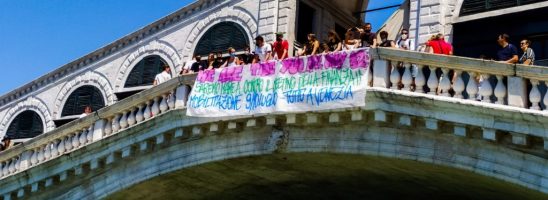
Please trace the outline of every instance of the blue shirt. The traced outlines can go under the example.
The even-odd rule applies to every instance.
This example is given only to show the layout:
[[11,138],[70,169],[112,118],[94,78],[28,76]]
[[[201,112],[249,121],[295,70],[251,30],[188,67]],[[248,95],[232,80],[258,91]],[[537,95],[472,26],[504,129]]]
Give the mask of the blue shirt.
[[506,61],[510,59],[515,55],[516,56],[518,55],[518,51],[516,47],[514,45],[510,44],[507,45],[507,46],[501,49],[497,52],[497,57],[499,61]]

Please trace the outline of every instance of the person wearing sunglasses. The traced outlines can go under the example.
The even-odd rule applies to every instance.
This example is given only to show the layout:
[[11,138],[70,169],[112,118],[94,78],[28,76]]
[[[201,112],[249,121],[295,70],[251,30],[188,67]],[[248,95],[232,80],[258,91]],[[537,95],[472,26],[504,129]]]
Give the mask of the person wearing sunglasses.
[[409,38],[409,34],[408,30],[404,28],[404,29],[401,30],[400,36],[396,43],[396,48],[404,50],[408,50],[413,51],[415,50],[415,45],[414,40]]
[[526,39],[524,39],[520,42],[520,46],[523,52],[523,55],[520,57],[519,62],[520,64],[529,65],[534,65],[535,55],[533,49],[529,47],[531,43],[530,40]]

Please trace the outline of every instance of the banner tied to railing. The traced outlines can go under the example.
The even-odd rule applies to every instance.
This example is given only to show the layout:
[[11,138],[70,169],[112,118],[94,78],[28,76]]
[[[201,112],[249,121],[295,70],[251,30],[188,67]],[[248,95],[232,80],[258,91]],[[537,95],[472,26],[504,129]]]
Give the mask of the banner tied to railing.
[[229,67],[213,70],[200,71],[188,99],[187,112],[188,116],[213,117],[250,115],[265,113],[279,113],[315,111],[322,110],[365,106],[366,87],[369,63],[369,55],[365,49],[352,50],[312,56],[288,58],[282,61],[274,61],[250,65]]

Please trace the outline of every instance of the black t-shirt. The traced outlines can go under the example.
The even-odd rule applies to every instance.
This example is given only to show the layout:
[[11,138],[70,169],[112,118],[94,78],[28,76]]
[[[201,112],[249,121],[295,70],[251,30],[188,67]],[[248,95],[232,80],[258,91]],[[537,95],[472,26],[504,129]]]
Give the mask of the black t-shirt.
[[335,51],[338,46],[338,45],[341,41],[335,38],[336,39],[331,40],[330,39],[327,43],[329,50],[330,51],[332,52]]
[[370,47],[373,43],[373,41],[376,37],[376,33],[372,32],[368,33],[364,32],[365,33],[362,33],[360,38],[364,47]]
[[380,47],[391,47],[392,40],[387,40],[379,44]]
[[499,61],[506,61],[510,59],[515,55],[517,56],[518,55],[518,51],[517,48],[513,45],[512,44],[508,44],[507,46],[501,49],[497,52],[497,57]]
[[200,64],[199,62],[196,62],[192,64],[190,70],[194,72],[200,72],[198,71],[203,70],[203,68]]

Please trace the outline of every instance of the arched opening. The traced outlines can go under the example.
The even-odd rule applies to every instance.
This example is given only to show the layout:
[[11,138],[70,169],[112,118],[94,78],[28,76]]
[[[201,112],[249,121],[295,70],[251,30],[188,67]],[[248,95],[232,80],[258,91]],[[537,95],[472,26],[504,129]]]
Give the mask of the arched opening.
[[133,68],[129,74],[124,84],[124,91],[116,93],[118,100],[121,100],[132,95],[150,87],[153,83],[155,76],[162,71],[162,67],[165,65],[168,65],[166,61],[157,55],[151,55],[145,57],[138,62]]
[[22,112],[16,116],[10,124],[7,130],[6,135],[8,137],[12,140],[14,140],[13,142],[17,143],[17,139],[27,139],[35,137],[43,133],[44,131],[44,127],[43,122],[40,116],[36,112],[29,110]]
[[215,25],[208,29],[200,39],[195,49],[194,54],[203,56],[201,57],[206,59],[208,54],[214,52],[214,53],[221,52],[225,53],[229,47],[235,48],[237,52],[245,51],[243,50],[249,46],[249,40],[247,35],[244,29],[239,25],[233,22],[222,22]]
[[54,121],[57,127],[67,123],[77,118],[83,113],[86,106],[90,106],[92,109],[92,111],[96,111],[104,107],[105,107],[105,103],[104,98],[100,90],[94,86],[86,85],[78,88],[70,94],[65,103],[62,110],[60,119]]

